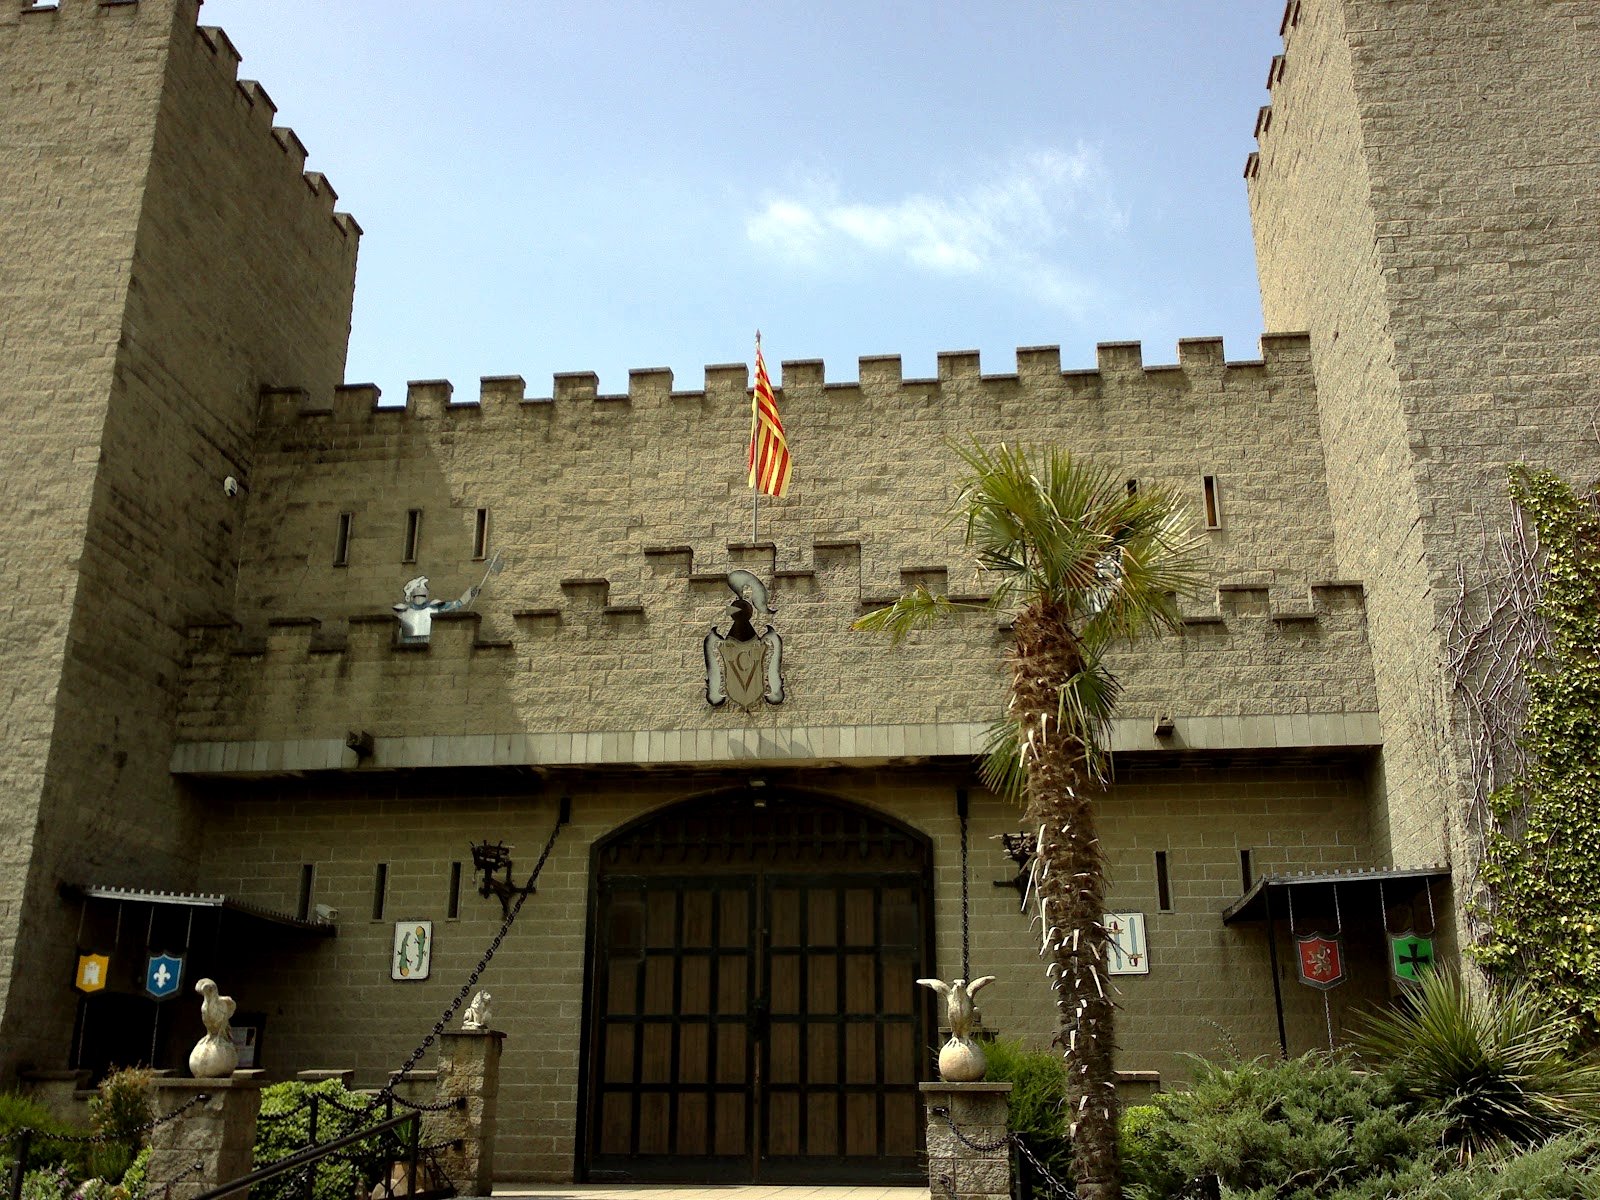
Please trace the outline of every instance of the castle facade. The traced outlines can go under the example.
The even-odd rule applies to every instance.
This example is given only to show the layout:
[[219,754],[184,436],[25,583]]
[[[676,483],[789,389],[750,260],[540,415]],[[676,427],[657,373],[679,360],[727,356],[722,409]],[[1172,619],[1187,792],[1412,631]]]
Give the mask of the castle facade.
[[[274,1077],[341,1066],[374,1084],[400,1065],[475,973],[507,1038],[497,1119],[504,1178],[914,1179],[937,1014],[915,978],[998,975],[981,1003],[986,1027],[1044,1045],[1054,1030],[1041,959],[1001,841],[1019,813],[981,787],[973,761],[1004,698],[1005,627],[970,617],[893,646],[849,626],[910,585],[970,597],[986,589],[944,518],[958,473],[949,440],[1048,442],[1191,496],[1214,587],[1186,603],[1181,630],[1118,654],[1124,697],[1110,736],[1116,778],[1100,817],[1120,946],[1120,1064],[1129,1093],[1183,1080],[1185,1052],[1295,1053],[1340,1038],[1348,1015],[1398,994],[1393,938],[1411,933],[1452,959],[1472,900],[1471,755],[1442,663],[1451,607],[1484,576],[1487,543],[1510,519],[1504,472],[1519,461],[1589,480],[1599,473],[1600,195],[1600,17],[1582,0],[1290,0],[1246,172],[1268,328],[1258,360],[1225,361],[1218,339],[1181,341],[1175,363],[1148,363],[1138,343],[1101,344],[1094,370],[1064,370],[1057,347],[1025,347],[997,371],[966,351],[939,355],[936,378],[905,378],[898,358],[865,358],[841,379],[818,361],[783,362],[779,405],[806,469],[752,530],[741,461],[749,414],[750,367],[718,364],[687,389],[664,370],[634,371],[626,394],[599,394],[595,376],[411,383],[402,406],[342,380],[359,231],[219,31],[198,25],[196,0],[6,0],[0,11],[0,399],[8,432],[0,489],[10,616],[0,637],[0,1072],[179,1064],[199,1030],[188,1000],[154,999],[146,973],[154,955],[215,978],[238,999],[254,1062]],[[713,679],[741,600],[765,646],[742,689]],[[1338,942],[1342,983],[1307,987],[1301,938]],[[397,620],[405,583],[428,577],[426,635]]]

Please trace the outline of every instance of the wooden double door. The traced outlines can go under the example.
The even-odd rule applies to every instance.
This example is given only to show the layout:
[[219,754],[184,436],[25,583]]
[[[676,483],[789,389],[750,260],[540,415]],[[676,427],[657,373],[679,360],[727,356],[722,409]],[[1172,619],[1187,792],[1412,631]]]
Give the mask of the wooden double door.
[[[591,967],[581,1173],[590,1179],[707,1182],[917,1182],[922,1138],[919,1092],[929,1054],[928,993],[914,984],[928,962],[928,882],[924,848],[900,831],[862,841],[864,814],[813,806],[780,814],[779,828],[728,849],[660,846],[652,864],[625,852],[597,874]],[[783,853],[786,828],[823,834],[800,855]]]

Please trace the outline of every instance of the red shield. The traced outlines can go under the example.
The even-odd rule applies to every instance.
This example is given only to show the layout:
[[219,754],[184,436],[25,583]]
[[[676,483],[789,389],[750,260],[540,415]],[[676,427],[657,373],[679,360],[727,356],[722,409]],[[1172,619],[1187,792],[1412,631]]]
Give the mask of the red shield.
[[1341,939],[1337,936],[1329,937],[1318,934],[1296,936],[1298,970],[1300,982],[1315,988],[1326,990],[1341,984],[1345,978]]

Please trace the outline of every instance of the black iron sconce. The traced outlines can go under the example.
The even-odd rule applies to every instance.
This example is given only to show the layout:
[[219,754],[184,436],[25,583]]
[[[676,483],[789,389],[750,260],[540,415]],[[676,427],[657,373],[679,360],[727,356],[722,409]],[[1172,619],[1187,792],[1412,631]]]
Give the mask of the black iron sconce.
[[475,870],[483,875],[478,890],[481,897],[495,896],[501,901],[504,917],[510,918],[512,898],[529,896],[535,892],[537,880],[558,836],[561,827],[571,821],[571,797],[562,797],[559,803],[557,822],[527,882],[519,886],[513,882],[512,847],[500,842],[492,843],[486,842],[470,845]]

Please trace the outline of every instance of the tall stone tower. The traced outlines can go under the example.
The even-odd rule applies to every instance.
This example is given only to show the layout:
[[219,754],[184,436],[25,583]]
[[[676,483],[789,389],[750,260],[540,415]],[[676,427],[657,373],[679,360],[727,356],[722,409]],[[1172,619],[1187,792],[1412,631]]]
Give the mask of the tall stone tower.
[[359,234],[320,175],[303,173],[305,151],[291,130],[272,128],[273,105],[259,86],[236,82],[237,54],[221,31],[197,28],[197,0],[0,0],[0,313],[0,510],[10,515],[0,552],[6,598],[0,636],[0,1048],[0,1078],[30,1060],[54,1067],[73,1015],[58,999],[74,968],[74,910],[56,896],[57,884],[108,878],[170,889],[192,884],[203,847],[199,817],[168,770],[186,626],[231,612],[242,499],[224,493],[228,475],[248,490],[258,393],[266,384],[327,392],[342,378]]
[[1468,767],[1441,662],[1448,607],[1459,593],[1458,565],[1472,588],[1482,576],[1486,544],[1511,516],[1504,483],[1509,465],[1549,466],[1585,482],[1600,474],[1600,219],[1600,10],[1586,0],[1290,0],[1283,22],[1284,49],[1270,70],[1271,103],[1258,117],[1259,149],[1246,166],[1267,327],[1310,332],[1340,570],[1364,581],[1385,747],[1373,832],[1388,831],[1389,853],[1399,866],[1453,856],[1459,893],[1470,888],[1472,855],[1458,824]]

